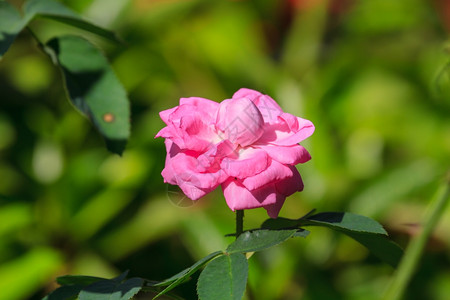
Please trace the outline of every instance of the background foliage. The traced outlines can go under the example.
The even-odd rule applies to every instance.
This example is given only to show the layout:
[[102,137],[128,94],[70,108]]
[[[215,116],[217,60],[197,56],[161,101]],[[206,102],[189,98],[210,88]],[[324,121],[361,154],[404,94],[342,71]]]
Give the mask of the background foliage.
[[[112,278],[129,268],[129,275],[161,280],[175,274],[211,252],[224,249],[234,238],[223,236],[234,231],[234,215],[228,208],[219,190],[192,204],[179,198],[173,188],[165,186],[161,177],[165,152],[162,139],[152,139],[163,125],[158,116],[159,111],[177,105],[179,97],[199,96],[219,101],[229,97],[240,87],[254,88],[274,97],[285,110],[313,121],[317,131],[304,143],[314,159],[299,168],[305,183],[305,191],[289,198],[279,216],[294,219],[317,207],[320,211],[347,211],[368,216],[382,222],[395,241],[403,245],[418,231],[424,211],[433,193],[450,165],[450,107],[447,40],[450,18],[446,1],[404,0],[343,1],[321,0],[259,1],[157,0],[73,0],[63,2],[86,18],[117,33],[126,43],[118,45],[55,21],[39,19],[31,23],[32,30],[43,42],[63,33],[80,34],[103,49],[131,100],[131,137],[122,158],[107,152],[104,142],[89,122],[75,111],[67,100],[59,71],[39,49],[27,31],[22,32],[0,63],[0,299],[38,299],[56,287],[54,277],[66,274],[80,274]],[[348,237],[321,228],[310,228],[314,234],[304,239],[296,239],[254,255],[249,261],[249,285],[255,299],[379,299],[393,271]],[[406,295],[407,299],[446,299],[450,292],[450,212],[448,207],[429,244],[421,265]],[[245,228],[258,227],[266,217],[265,210],[246,211]],[[194,300],[196,279],[176,289],[180,296]],[[8,1],[19,6],[22,1]]]

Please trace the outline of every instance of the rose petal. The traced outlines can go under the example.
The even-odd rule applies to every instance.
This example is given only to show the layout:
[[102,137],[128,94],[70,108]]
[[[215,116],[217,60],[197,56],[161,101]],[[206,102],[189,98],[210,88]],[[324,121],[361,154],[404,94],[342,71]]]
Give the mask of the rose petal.
[[312,159],[309,153],[302,145],[294,144],[296,145],[288,146],[266,145],[258,145],[257,147],[263,150],[273,159],[279,162],[284,164],[295,165],[300,163],[304,163]]
[[266,210],[270,218],[277,218],[282,207],[285,201],[286,197],[282,195],[278,194],[277,195],[276,202],[273,204],[265,206],[264,207]]
[[196,158],[184,152],[181,152],[174,157],[173,156],[171,164],[174,174],[175,172],[178,183],[183,182],[189,182],[199,188],[213,190],[220,184],[229,176],[221,170],[216,171],[218,172],[210,172],[202,173],[197,170],[198,162]]
[[220,169],[220,164],[223,158],[231,154],[236,150],[236,146],[226,139],[216,144],[213,144],[206,152],[200,155],[197,159],[199,163],[198,170],[201,172],[214,171],[214,172]]
[[260,149],[248,148],[240,149],[237,155],[239,157],[226,157],[222,160],[221,165],[221,169],[225,171],[229,176],[240,178],[243,178],[255,175],[265,170],[269,166],[270,162],[270,158],[266,152]]
[[183,116],[180,120],[180,128],[183,129],[186,134],[191,137],[194,136],[197,138],[205,139],[206,140],[214,138],[216,135],[213,129],[213,127],[203,122],[200,115],[195,114],[193,115],[189,115]]
[[246,98],[250,100],[257,106],[263,117],[265,123],[272,124],[277,122],[277,117],[283,112],[280,106],[269,96],[261,93],[257,91],[245,88],[242,88],[234,94],[232,98],[235,99],[242,98]]
[[156,134],[155,138],[160,137],[166,138],[170,138],[174,136],[175,134],[171,131],[173,130],[173,126],[168,126],[164,127]]
[[276,161],[272,160],[270,166],[265,170],[255,176],[247,177],[242,180],[242,184],[248,189],[252,191],[270,183],[275,183],[286,178],[293,176],[291,168]]
[[239,181],[230,178],[222,184],[223,192],[227,203],[230,209],[234,211],[236,210],[249,209],[261,207],[275,203],[277,198],[276,193],[275,187],[272,185],[268,185],[259,189],[254,190],[250,191],[243,186]]
[[196,151],[205,151],[213,146],[212,142],[217,136],[213,129],[211,125],[205,124],[199,116],[198,114],[196,114],[183,116],[180,120],[180,130],[177,131],[183,140],[184,144],[182,147],[188,149]]
[[291,168],[292,175],[286,178],[275,183],[276,188],[279,193],[285,196],[289,196],[293,194],[298,191],[302,191],[304,187],[302,179],[300,174],[296,168],[295,166],[289,166],[290,170]]
[[[200,151],[206,148],[210,143],[203,141],[194,141],[185,138],[186,134],[182,129],[171,125],[163,128],[158,132],[155,138],[160,137],[164,138],[169,139],[174,143],[181,149],[189,149],[193,150]],[[186,139],[189,144],[184,143]]]
[[315,126],[309,121],[284,112],[272,98],[250,89],[240,89],[229,99],[219,103],[199,97],[181,98],[179,106],[161,112],[160,117],[168,125],[155,136],[166,138],[166,164],[162,173],[165,182],[178,185],[189,198],[195,200],[205,195],[221,184],[227,203],[232,210],[264,207],[271,218],[276,218],[287,196],[303,189],[303,181],[294,165],[311,159],[309,153],[298,143],[312,134]]
[[176,177],[172,167],[172,157],[179,153],[181,151],[178,146],[174,144],[171,140],[167,139],[165,140],[166,152],[167,152],[165,162],[165,166],[161,173],[165,183],[169,183],[176,186],[177,182]]
[[263,130],[264,121],[260,112],[253,102],[246,98],[240,98],[238,99],[228,99],[220,103],[216,118],[216,125],[217,129],[224,133],[224,139],[228,139],[233,143],[238,144],[243,147],[250,145],[261,137]]
[[175,108],[172,108],[162,111],[159,113],[160,117],[163,121],[164,122],[168,125],[170,124],[169,122],[169,118],[170,114],[171,114],[175,111],[177,107],[173,107]]
[[197,111],[198,111],[207,115],[211,118],[215,117],[216,112],[220,104],[216,102],[208,99],[197,97],[189,97],[187,98],[180,98],[180,105],[190,105],[195,107]]
[[[197,112],[193,112],[190,108],[185,105],[180,107],[167,116],[166,115],[169,125],[160,130],[155,137],[160,137],[169,138],[181,148],[197,151],[205,151],[211,146],[213,141],[220,140],[215,131],[214,125],[204,121],[205,117]],[[184,115],[181,113],[187,113]]]
[[182,117],[189,116],[194,116],[199,119],[203,121],[206,124],[212,124],[216,121],[215,120],[211,114],[212,113],[207,113],[201,110],[197,107],[193,105],[186,104],[182,104],[184,105],[177,106],[175,110],[169,115],[168,120],[172,124],[176,126],[179,126],[180,121]]
[[289,146],[297,144],[308,137],[313,133],[315,128],[311,121],[297,117],[291,115],[284,112],[282,115],[278,117],[278,123],[268,125],[264,127],[264,133],[261,137],[255,144],[259,145],[270,144],[282,146]]
[[193,200],[197,200],[202,197],[213,190],[210,189],[203,189],[199,188],[192,183],[187,181],[180,181],[178,185],[186,196],[190,199]]
[[280,211],[285,201],[286,197],[291,195],[298,191],[303,191],[303,182],[301,177],[298,171],[294,166],[289,166],[292,171],[292,176],[286,178],[282,180],[275,183],[275,185],[277,192],[277,198],[276,203],[264,207],[271,218],[277,218]]
[[186,151],[182,150],[174,143],[167,138],[165,142],[167,153],[165,167],[162,172],[163,177],[165,182],[178,185],[184,191],[187,196],[193,200],[197,199],[203,195],[210,192],[227,179],[228,175],[220,169],[215,172],[202,173],[197,171],[198,162],[196,158],[198,153],[191,151]]

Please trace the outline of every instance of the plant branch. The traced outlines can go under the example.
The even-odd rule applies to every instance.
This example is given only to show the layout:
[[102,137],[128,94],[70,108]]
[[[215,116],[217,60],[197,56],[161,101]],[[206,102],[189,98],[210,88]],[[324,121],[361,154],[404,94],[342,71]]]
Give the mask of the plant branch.
[[422,231],[412,239],[407,249],[394,277],[384,295],[383,300],[396,300],[401,299],[413,275],[419,264],[419,261],[423,252],[429,237],[444,211],[444,209],[450,198],[450,178],[447,178],[446,182],[440,186],[434,196],[425,219],[424,225]]
[[237,210],[236,213],[236,240],[243,232],[243,226],[244,210]]

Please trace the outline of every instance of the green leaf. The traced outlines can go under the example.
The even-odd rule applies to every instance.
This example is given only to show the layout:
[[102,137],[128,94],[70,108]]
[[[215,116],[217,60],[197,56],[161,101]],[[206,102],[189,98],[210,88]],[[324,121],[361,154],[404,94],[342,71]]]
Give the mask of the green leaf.
[[0,59],[3,55],[9,48],[15,39],[17,35],[25,26],[26,22],[21,16],[19,12],[10,4],[8,2],[0,1]]
[[303,229],[299,229],[301,230],[297,230],[293,236],[294,237],[301,237],[306,238],[310,233],[310,231]]
[[5,1],[0,1],[0,59],[11,45],[20,31],[21,31],[26,27],[29,22],[38,17],[52,19],[90,32],[116,42],[120,42],[119,38],[113,32],[100,27],[89,22],[83,19],[77,14],[65,6],[61,3],[51,0],[32,0],[25,2],[23,7],[24,13],[24,17],[22,17],[19,11],[9,3]]
[[[285,229],[290,229],[299,228],[300,223],[305,219],[313,214],[316,210],[317,209],[313,209],[299,219],[290,219],[279,217],[275,219],[270,218],[264,221],[262,225],[261,224],[261,228],[266,229],[276,230]],[[305,235],[309,234],[308,230]]]
[[85,286],[101,280],[106,280],[103,278],[90,276],[74,275],[64,275],[66,276],[61,276],[56,279],[57,283],[61,285],[76,285]]
[[281,243],[285,241],[294,235],[298,230],[296,229],[292,229],[290,230],[261,230],[247,231],[240,235],[233,243],[228,246],[227,251],[229,253],[234,253],[253,252],[262,250],[273,246]]
[[301,226],[305,226],[310,225],[327,227],[345,234],[354,239],[369,249],[378,258],[394,267],[397,266],[403,253],[402,249],[396,244],[391,241],[387,238],[387,233],[384,229],[381,224],[370,218],[350,213],[327,212],[314,215],[300,221]]
[[275,219],[270,218],[266,220],[262,223],[261,228],[265,229],[276,230],[287,229],[291,229],[298,228],[299,224],[300,223],[298,219],[290,219],[279,217]]
[[381,260],[385,262],[395,268],[397,267],[403,255],[403,250],[398,245],[387,238],[386,236],[378,234],[371,234],[356,232],[348,232],[342,232],[347,235],[366,247],[370,250],[370,252]]
[[125,91],[106,59],[95,47],[86,40],[79,37],[71,36],[67,36],[53,39],[45,46],[46,51],[59,65],[62,71],[70,100],[76,107],[90,119],[94,125],[104,137],[110,151],[120,154],[124,151],[125,145],[130,133],[130,110],[127,96]]
[[[288,219],[284,218],[270,219],[266,220],[260,227],[263,228],[273,230],[296,228],[304,226],[321,226],[330,228],[343,233],[354,239],[366,247],[378,258],[396,268],[404,251],[399,246],[387,238],[387,234],[382,225],[372,219],[363,216],[350,213],[327,212],[314,215],[308,214],[299,219]],[[309,231],[298,231],[293,235],[305,237],[309,234]]]
[[81,300],[126,300],[130,299],[138,293],[142,288],[143,283],[143,279],[139,278],[132,278],[125,281],[112,279],[113,280],[104,280],[98,281],[84,288],[80,291],[78,299]]
[[112,280],[118,282],[122,282],[126,277],[127,276],[129,271],[127,270],[116,277],[110,280]]
[[387,235],[387,233],[384,229],[381,224],[370,218],[363,216],[351,213],[335,212],[324,212],[326,213],[321,213],[308,217],[303,220],[299,220],[300,225],[311,225],[328,227],[337,230],[363,232],[377,234]]
[[30,21],[36,17],[41,17],[50,19],[70,25],[87,31],[98,35],[113,41],[118,42],[119,40],[116,35],[112,32],[91,23],[83,19],[77,14],[62,4],[62,3],[51,0],[28,0],[24,5],[24,9],[25,19]]
[[68,286],[64,286],[60,287],[53,291],[42,299],[43,300],[75,300],[82,289],[84,287],[81,285],[66,285]]
[[153,298],[155,299],[168,292],[180,284],[184,282],[189,279],[189,277],[204,265],[212,259],[217,256],[223,254],[222,250],[212,253],[198,261],[194,265],[167,279],[161,282],[155,283],[150,284],[155,287],[162,286],[167,286],[166,288]]
[[200,275],[197,285],[197,288],[199,299],[204,300],[241,300],[244,294],[246,286],[248,274],[248,261],[242,253],[232,253],[232,254],[220,256],[209,263]]

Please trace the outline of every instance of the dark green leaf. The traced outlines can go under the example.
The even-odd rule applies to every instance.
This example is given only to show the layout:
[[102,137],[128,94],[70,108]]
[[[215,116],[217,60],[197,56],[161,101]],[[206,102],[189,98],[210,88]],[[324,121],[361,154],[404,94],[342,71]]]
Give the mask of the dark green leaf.
[[68,286],[63,286],[58,288],[52,292],[42,299],[43,300],[75,300],[82,289],[84,287],[81,285],[66,285]]
[[26,2],[24,6],[24,10],[25,18],[29,21],[36,17],[40,17],[52,19],[78,28],[91,32],[116,42],[119,41],[116,35],[112,32],[108,30],[102,28],[82,19],[80,16],[65,6],[61,3],[51,0],[31,0]]
[[111,279],[112,280],[118,282],[122,282],[127,276],[129,271],[127,270],[116,277]]
[[299,220],[295,219],[290,219],[279,217],[275,219],[269,219],[265,220],[261,226],[261,228],[265,229],[276,230],[294,228],[298,228],[299,224]]
[[120,154],[123,152],[126,147],[127,141],[127,139],[121,139],[115,140],[109,139],[105,139],[106,147],[110,152]]
[[303,220],[299,220],[301,226],[309,225],[322,226],[327,227],[338,230],[345,230],[378,234],[387,235],[387,233],[384,229],[381,224],[370,218],[363,216],[351,213],[335,212],[324,212],[326,213],[321,213],[308,217]]
[[123,151],[130,132],[130,115],[128,99],[125,91],[106,59],[94,46],[84,39],[77,37],[71,36],[69,37],[62,37],[51,40],[46,46],[46,51],[52,58],[56,60],[62,70],[69,98],[76,107],[90,119],[107,141],[107,145],[113,144],[120,147],[108,147],[115,153],[121,154]]
[[303,220],[300,220],[301,225],[304,226],[310,225],[327,227],[343,233],[354,239],[369,249],[377,257],[394,267],[398,264],[403,252],[401,248],[387,238],[387,233],[384,229],[381,224],[370,218],[350,213],[342,213],[328,212],[311,216]]
[[139,278],[132,278],[123,282],[116,280],[106,280],[98,281],[84,288],[79,294],[79,300],[126,300],[130,299],[139,292],[142,288],[143,283],[143,279]]
[[227,255],[223,255],[215,259],[209,263],[200,275],[197,285],[197,288],[199,299],[204,300],[238,300],[242,299],[246,287],[248,272],[248,262],[244,255],[240,253],[234,253]]
[[78,285],[85,286],[93,283],[97,281],[104,280],[104,278],[90,276],[72,275],[64,275],[66,276],[61,276],[56,279],[57,283],[61,285]]
[[26,22],[21,16],[19,12],[10,4],[8,2],[0,1],[0,59],[8,49],[15,39],[17,35],[25,26]]
[[227,251],[229,253],[234,253],[253,252],[262,250],[273,246],[281,243],[285,241],[294,235],[297,231],[297,229],[292,229],[290,230],[261,230],[247,231],[240,235],[233,243],[228,246]]
[[387,238],[386,236],[377,234],[370,234],[355,232],[346,231],[344,233],[355,240],[363,245],[368,248],[368,250],[381,260],[385,262],[395,268],[397,267],[403,255],[403,251],[398,245]]
[[212,253],[198,261],[190,267],[171,277],[161,282],[155,283],[151,286],[168,286],[156,296],[155,295],[154,299],[168,292],[180,284],[184,282],[189,279],[191,275],[212,259],[217,256],[223,254],[222,250]]
[[276,230],[283,229],[290,229],[299,228],[301,221],[312,215],[316,210],[317,209],[313,209],[299,219],[290,219],[279,217],[275,219],[270,218],[264,221],[262,225],[261,224],[261,228],[266,229]]

